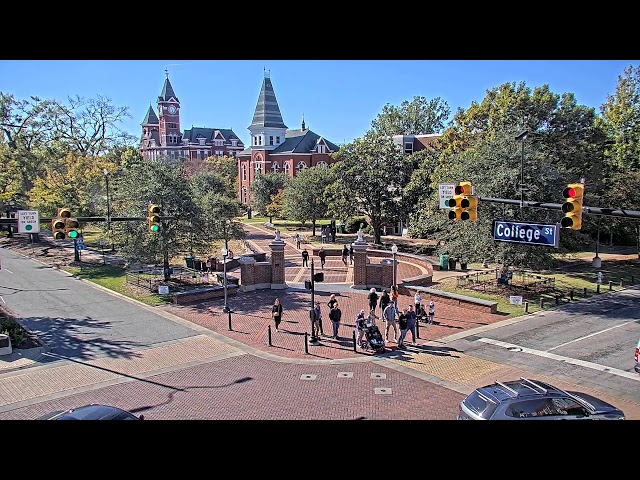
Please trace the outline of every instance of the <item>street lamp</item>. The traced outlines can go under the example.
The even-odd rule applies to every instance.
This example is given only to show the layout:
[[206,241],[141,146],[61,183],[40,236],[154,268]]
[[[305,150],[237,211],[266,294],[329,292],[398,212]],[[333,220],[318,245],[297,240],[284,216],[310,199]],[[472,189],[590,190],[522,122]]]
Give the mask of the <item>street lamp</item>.
[[[601,217],[599,214],[597,224],[597,234],[595,250],[595,256],[592,260],[592,266],[596,268],[601,268],[601,259],[599,256],[599,249],[600,229],[600,225]],[[603,148],[603,163],[602,167],[604,168],[604,160],[605,154],[607,147],[615,144],[616,142],[612,140],[605,140],[601,145]]]
[[396,284],[396,255],[398,251],[398,248],[396,244],[392,244],[391,251],[393,255],[393,285],[395,288]]
[[110,207],[109,184],[109,172],[107,168],[103,168],[103,173],[105,177],[106,185],[107,210],[107,220],[109,233],[111,240],[111,251],[113,252],[115,251],[113,239],[113,233],[111,227]]
[[521,192],[520,208],[522,209],[524,205],[524,191],[525,187],[524,180],[524,150],[525,140],[530,132],[526,131],[526,130],[514,138],[516,141],[520,141],[522,146],[521,151],[521,161],[520,184],[520,194]]
[[223,273],[224,303],[223,312],[227,314],[230,310],[227,304],[227,266],[226,262],[229,251],[227,247],[226,240],[225,242],[225,247],[221,248],[221,252],[223,259]]

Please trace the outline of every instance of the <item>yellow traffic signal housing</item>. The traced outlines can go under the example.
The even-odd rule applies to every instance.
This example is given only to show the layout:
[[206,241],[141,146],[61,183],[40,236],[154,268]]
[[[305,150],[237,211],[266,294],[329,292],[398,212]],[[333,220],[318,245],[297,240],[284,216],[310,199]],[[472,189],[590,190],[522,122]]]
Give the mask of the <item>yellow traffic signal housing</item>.
[[451,209],[448,215],[449,219],[458,221],[461,220],[477,221],[477,209],[478,201],[477,196],[473,195],[473,188],[471,182],[465,181],[466,182],[461,182],[454,188],[454,196],[446,201],[447,206]]
[[52,235],[54,240],[64,240],[66,237],[66,226],[64,218],[56,218],[52,220]]
[[71,212],[69,208],[60,207],[56,210],[58,210],[57,217],[65,219],[71,217]]
[[159,232],[160,228],[160,217],[161,211],[160,207],[156,204],[150,204],[148,208],[148,215],[149,231],[154,233]]
[[65,218],[65,231],[68,238],[73,239],[78,238],[79,234],[78,230],[79,226],[79,222],[74,218]]
[[454,192],[455,195],[460,195],[467,196],[472,195],[472,186],[471,182],[465,181],[461,182],[455,187]]
[[568,184],[563,191],[563,197],[566,199],[561,208],[562,212],[565,214],[561,222],[561,226],[564,228],[569,228],[575,230],[580,230],[583,210],[583,204],[584,184],[578,183]]
[[446,201],[447,205],[450,209],[448,215],[449,219],[458,221],[461,220],[462,211],[462,203],[465,197],[462,195],[455,195]]
[[470,196],[466,196],[462,199],[461,206],[463,210],[461,214],[461,220],[477,221],[477,207],[478,203],[477,196],[471,195]]

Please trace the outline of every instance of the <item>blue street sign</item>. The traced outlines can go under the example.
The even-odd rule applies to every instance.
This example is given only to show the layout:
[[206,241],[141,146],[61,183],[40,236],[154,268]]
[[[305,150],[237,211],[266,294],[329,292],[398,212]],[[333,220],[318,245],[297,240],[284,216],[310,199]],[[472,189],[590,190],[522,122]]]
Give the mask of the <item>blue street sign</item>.
[[493,225],[493,236],[494,240],[508,242],[551,246],[555,248],[559,248],[559,229],[558,224],[532,224],[526,223],[498,221],[494,220]]

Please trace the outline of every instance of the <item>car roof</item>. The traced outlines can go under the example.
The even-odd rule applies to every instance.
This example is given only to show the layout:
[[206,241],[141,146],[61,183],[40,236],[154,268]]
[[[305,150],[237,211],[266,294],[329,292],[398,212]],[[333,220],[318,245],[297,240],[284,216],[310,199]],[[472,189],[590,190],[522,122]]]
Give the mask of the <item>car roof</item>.
[[521,379],[507,382],[501,382],[497,381],[493,384],[482,387],[478,389],[480,393],[495,402],[499,403],[511,398],[521,398],[534,397],[543,395],[547,396],[566,395],[566,392],[556,387],[540,381],[534,381],[524,378],[519,378]]
[[74,408],[61,412],[54,412],[50,415],[46,415],[41,419],[58,420],[112,420],[135,419],[139,418],[133,414],[117,407],[97,404],[91,404]]

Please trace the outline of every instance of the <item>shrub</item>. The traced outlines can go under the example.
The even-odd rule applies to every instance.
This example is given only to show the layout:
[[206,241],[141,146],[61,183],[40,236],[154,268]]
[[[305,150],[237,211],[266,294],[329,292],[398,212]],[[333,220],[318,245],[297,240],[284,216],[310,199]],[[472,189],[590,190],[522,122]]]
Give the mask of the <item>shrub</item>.
[[345,233],[356,233],[362,224],[364,230],[367,224],[364,217],[354,217],[346,220],[344,224]]
[[8,335],[10,338],[12,346],[18,348],[27,338],[27,333],[22,326],[21,326],[16,322],[9,320],[8,318],[0,317],[0,333]]

